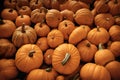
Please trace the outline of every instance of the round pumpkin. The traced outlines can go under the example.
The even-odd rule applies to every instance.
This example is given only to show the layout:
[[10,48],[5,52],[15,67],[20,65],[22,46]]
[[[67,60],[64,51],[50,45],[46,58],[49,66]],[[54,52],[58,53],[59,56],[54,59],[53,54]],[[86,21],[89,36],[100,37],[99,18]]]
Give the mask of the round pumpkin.
[[97,65],[93,63],[87,63],[81,68],[80,72],[80,76],[82,80],[111,80],[110,72],[104,67],[99,65]]
[[75,25],[72,21],[68,20],[63,20],[63,21],[59,23],[58,27],[58,31],[59,30],[63,33],[65,41],[66,40],[68,40],[69,36],[75,28]]
[[12,44],[14,43],[12,43],[7,39],[0,39],[0,44],[1,42],[0,47],[0,58],[10,58],[14,56],[16,51],[16,47]]
[[56,48],[55,48],[54,52],[52,56],[52,65],[55,70],[61,74],[66,74],[67,75],[73,73],[78,67],[80,63],[80,55],[78,50],[74,45],[65,43],[60,45]]
[[43,61],[43,54],[41,50],[37,45],[33,44],[27,44],[25,45],[24,45],[18,49],[18,50],[15,56],[15,62],[16,66],[19,70],[23,72],[28,73],[32,70],[35,69],[37,69],[42,65]]
[[[103,44],[108,42],[110,37],[110,36],[106,29],[101,27],[100,29],[98,25],[97,28],[92,28],[94,29],[90,30],[87,36],[87,39],[92,43],[96,45],[100,44],[98,43],[103,43]],[[93,38],[93,36],[94,36],[94,37]]]
[[4,4],[3,2],[5,8],[11,8],[15,9],[16,7],[16,0],[4,0]]
[[32,10],[37,9],[41,9],[39,8],[43,6],[43,5],[41,0],[30,0],[29,5],[30,3],[30,7]]
[[94,56],[97,51],[97,49],[96,45],[95,45],[91,43],[87,40],[85,40],[81,41],[79,44],[78,42],[77,48],[80,54],[81,58],[82,61],[87,62],[91,62],[89,61],[93,60]]
[[15,24],[10,20],[1,20],[0,18],[0,38],[6,38],[11,37],[16,28]]
[[21,15],[29,15],[30,17],[31,11],[30,7],[26,6],[22,6],[19,10],[18,13]]
[[112,80],[119,80],[120,78],[120,62],[116,61],[113,61],[109,63],[104,67],[110,72]]
[[118,25],[114,25],[110,27],[112,28],[109,29],[109,33],[112,40],[113,41],[120,41],[120,26]]
[[64,42],[64,37],[61,31],[57,30],[58,29],[54,29],[50,31],[47,36],[48,45],[52,48],[56,48],[56,47]]
[[51,0],[42,0],[42,3],[45,8],[50,9],[51,7]]
[[16,9],[18,10],[23,6],[29,6],[29,0],[16,0],[17,4],[16,2]]
[[28,75],[26,80],[55,80],[58,74],[57,73],[53,68],[47,68],[45,69],[35,69],[31,71]]
[[119,25],[120,27],[120,16],[116,16],[115,19],[115,24]]
[[51,0],[51,7],[52,9],[56,9],[59,10],[60,4],[58,0]]
[[25,44],[31,43],[35,43],[37,39],[37,35],[34,29],[31,27],[27,25],[23,24],[23,25],[17,28],[14,32],[12,36],[12,41],[16,47],[20,47]]
[[62,75],[60,75],[56,77],[56,80],[65,80],[65,77]]
[[15,60],[13,59],[0,59],[0,79],[3,80],[15,80],[16,76],[17,78],[18,72],[18,71],[15,65]]

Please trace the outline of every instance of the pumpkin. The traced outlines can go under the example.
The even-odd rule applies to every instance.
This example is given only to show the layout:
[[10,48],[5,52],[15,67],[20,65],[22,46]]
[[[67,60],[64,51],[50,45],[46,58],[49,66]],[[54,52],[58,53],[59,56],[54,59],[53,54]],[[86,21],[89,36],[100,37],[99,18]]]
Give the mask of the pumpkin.
[[[98,43],[103,43],[103,44],[108,42],[110,37],[110,36],[106,29],[101,27],[100,29],[98,25],[97,28],[92,28],[94,29],[90,30],[87,36],[87,39],[92,43],[96,45],[100,44]],[[94,37],[93,38],[93,36],[94,36]]]
[[47,65],[51,65],[52,63],[52,55],[54,51],[54,49],[47,49],[45,53],[44,54],[44,61]]
[[5,8],[11,8],[15,9],[16,7],[16,0],[4,0],[4,3],[3,4]]
[[120,13],[120,0],[110,0],[108,3],[109,8],[110,8],[109,12],[113,15],[119,15]]
[[86,3],[87,4],[91,4],[95,1],[93,0],[79,0]]
[[[5,8],[7,9],[3,9],[1,13],[1,17],[6,20],[10,20],[15,21],[16,17],[17,19],[18,14],[16,10],[15,9]],[[11,16],[12,16],[12,17],[11,18]]]
[[58,0],[59,3],[62,4],[66,2],[66,1],[70,1],[68,0]]
[[0,18],[0,38],[6,38],[11,37],[16,28],[15,24],[10,20],[1,20]]
[[[69,8],[67,7],[69,6],[67,6],[71,0],[63,0],[66,1],[61,4],[60,5],[60,9],[61,11]],[[61,1],[62,3],[62,0]]]
[[75,28],[69,36],[69,41],[68,39],[69,43],[74,44],[76,45],[77,43],[86,38],[88,33],[90,30],[89,26],[85,25],[80,25],[80,26]]
[[43,37],[47,36],[50,31],[50,27],[44,22],[38,22],[40,23],[36,23],[34,27],[35,30],[37,34],[37,36],[42,37]]
[[119,25],[120,27],[120,16],[116,16],[115,19],[115,24]]
[[104,29],[109,29],[115,22],[115,20],[113,16],[109,13],[102,13],[97,15],[96,14],[94,21],[95,21],[95,25],[101,27],[106,28]]
[[40,9],[40,7],[44,6],[42,5],[42,1],[40,0],[31,0],[30,3],[30,7],[32,10],[36,9]]
[[80,54],[81,58],[82,61],[87,62],[91,62],[89,61],[93,60],[93,58],[96,52],[97,52],[97,48],[96,45],[95,45],[91,43],[87,40],[85,40],[81,41],[79,44],[78,42],[77,48]]
[[52,65],[55,70],[61,74],[66,74],[67,75],[73,73],[78,67],[80,63],[80,55],[78,50],[74,45],[65,43],[60,45],[56,48],[55,48],[54,52],[52,56]]
[[0,47],[0,57],[3,58],[10,58],[14,56],[16,51],[16,47],[7,39],[0,39],[0,44],[1,42]]
[[116,57],[120,56],[120,41],[115,41],[113,42],[112,42],[110,46],[109,47],[109,48],[114,55]]
[[23,24],[23,25],[17,28],[14,32],[12,36],[12,41],[16,47],[20,47],[25,44],[31,43],[35,43],[36,39],[37,39],[37,35],[34,29],[31,27],[27,25]]
[[71,11],[67,9],[63,10],[59,13],[61,13],[63,17],[63,19],[72,21],[73,23],[74,19],[74,16],[73,18],[74,14],[72,11]]
[[62,20],[63,18],[62,14],[60,13],[61,12],[55,9],[51,9],[47,11],[49,12],[46,13],[46,17],[45,20],[46,18],[46,23],[52,28],[56,28]]
[[120,41],[120,26],[118,25],[114,25],[110,27],[112,28],[109,29],[109,33],[112,40],[113,41]]
[[60,4],[58,0],[51,0],[51,7],[52,9],[56,9],[59,10]]
[[108,49],[103,49],[101,42],[99,45],[99,49],[95,54],[94,59],[96,64],[103,65],[104,66],[108,63],[114,60],[115,60],[115,58],[112,52]]
[[65,80],[65,77],[62,75],[58,75],[56,78],[56,80]]
[[23,72],[28,73],[32,70],[35,69],[37,69],[42,65],[43,61],[43,54],[41,50],[37,45],[33,44],[27,44],[25,45],[24,45],[18,49],[18,50],[15,56],[15,62],[16,66],[19,70]]
[[69,36],[75,28],[75,25],[72,21],[68,20],[63,20],[63,21],[59,23],[58,27],[58,31],[59,30],[63,33],[65,41],[66,40],[68,40]]
[[23,6],[29,6],[29,0],[15,0],[17,1],[16,6],[17,11],[18,10]]
[[90,25],[88,26],[92,25],[94,17],[93,16],[90,10],[86,8],[82,8],[82,9],[77,10],[74,17],[76,23],[80,25]]
[[92,15],[95,17],[97,14],[97,10],[95,8],[91,10]]
[[110,72],[112,80],[119,80],[120,78],[120,62],[116,61],[113,61],[109,63],[104,67]]
[[27,25],[31,25],[31,20],[30,16],[26,15],[21,15],[23,14],[20,15],[16,18],[15,23],[17,27],[22,26],[23,23]]
[[52,8],[51,7],[51,1],[53,0],[42,0],[43,6],[48,9]]
[[111,80],[111,77],[109,72],[105,67],[98,65],[97,65],[93,63],[87,63],[81,68],[80,72],[80,76],[82,80]]
[[31,11],[30,7],[26,6],[22,6],[19,10],[18,13],[21,15],[29,15],[30,17]]
[[15,60],[13,59],[6,59],[2,58],[4,59],[0,59],[0,79],[3,80],[15,80],[16,76],[17,78],[18,72],[18,71],[15,65]]
[[64,37],[61,31],[57,30],[58,29],[54,29],[50,31],[47,36],[48,45],[52,48],[56,48],[56,47],[64,42]]
[[49,47],[47,42],[47,38],[45,37],[40,37],[42,38],[38,38],[36,44],[42,51],[46,51],[48,48]]
[[58,74],[57,73],[53,68],[47,68],[45,69],[35,69],[31,71],[28,75],[26,80],[55,80]]

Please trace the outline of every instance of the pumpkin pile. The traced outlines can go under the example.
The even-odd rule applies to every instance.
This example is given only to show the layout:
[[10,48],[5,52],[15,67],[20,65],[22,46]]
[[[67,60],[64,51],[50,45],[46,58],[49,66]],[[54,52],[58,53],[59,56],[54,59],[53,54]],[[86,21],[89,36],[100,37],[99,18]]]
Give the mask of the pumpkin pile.
[[2,0],[0,8],[0,48],[0,79],[3,80],[120,80],[120,0]]

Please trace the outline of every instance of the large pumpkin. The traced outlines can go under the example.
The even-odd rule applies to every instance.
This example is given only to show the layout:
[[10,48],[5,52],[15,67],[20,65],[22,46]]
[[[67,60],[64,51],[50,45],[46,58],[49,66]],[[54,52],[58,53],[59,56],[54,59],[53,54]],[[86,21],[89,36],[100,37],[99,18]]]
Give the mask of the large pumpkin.
[[16,76],[17,78],[18,72],[18,71],[15,65],[15,63],[14,59],[0,59],[0,79],[3,80],[15,80]]
[[41,50],[37,45],[33,44],[28,44],[24,45],[18,49],[18,50],[15,56],[15,63],[17,68],[21,71],[27,73],[29,73],[31,70],[39,68],[42,64],[43,62],[43,54]]
[[52,56],[52,65],[54,69],[58,72],[62,74],[70,74],[74,72],[78,67],[80,63],[80,55],[78,50],[74,45],[65,43],[60,45],[54,50],[54,52]]
[[105,67],[98,65],[97,65],[93,63],[87,63],[81,68],[80,72],[80,76],[82,80],[111,80],[111,77],[109,72]]
[[57,72],[52,68],[47,68],[45,69],[35,69],[31,71],[28,75],[26,80],[55,80],[57,76]]

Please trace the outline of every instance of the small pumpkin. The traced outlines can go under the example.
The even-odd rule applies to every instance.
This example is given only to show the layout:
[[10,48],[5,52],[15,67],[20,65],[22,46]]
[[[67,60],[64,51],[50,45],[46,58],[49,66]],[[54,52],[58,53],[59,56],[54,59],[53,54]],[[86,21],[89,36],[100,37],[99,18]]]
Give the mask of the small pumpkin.
[[18,72],[18,71],[15,65],[15,60],[13,59],[6,59],[2,58],[4,59],[0,59],[0,79],[3,80],[15,80],[16,76],[17,78]]
[[61,31],[57,30],[58,29],[54,29],[50,31],[47,36],[48,45],[52,48],[56,48],[56,47],[64,42],[64,37]]
[[68,9],[68,6],[67,6],[71,0],[64,0],[64,2],[62,2],[63,0],[59,1],[62,2],[62,4],[60,4],[60,9],[61,11],[66,9]]
[[76,23],[80,25],[90,25],[88,26],[92,25],[94,17],[93,16],[90,10],[86,8],[82,8],[82,9],[77,10],[74,17]]
[[37,9],[41,9],[39,8],[43,6],[43,5],[41,0],[30,0],[30,2],[29,2],[31,10]]
[[12,40],[13,44],[17,47],[20,47],[25,44],[31,43],[35,43],[37,39],[37,35],[34,29],[31,27],[27,25],[23,24],[23,25],[17,28],[14,32],[12,36]]
[[31,25],[31,20],[30,16],[26,15],[21,15],[23,14],[20,15],[16,18],[15,23],[17,27],[22,26],[23,23],[27,25]]
[[111,80],[111,77],[109,72],[105,67],[98,65],[97,65],[93,63],[87,63],[81,68],[80,72],[80,76],[82,80]]
[[119,80],[120,78],[120,70],[119,72],[120,68],[120,62],[116,61],[113,61],[109,63],[104,67],[110,72],[112,80]]
[[115,57],[112,52],[108,49],[103,49],[101,42],[99,45],[99,49],[95,54],[95,55],[94,59],[96,64],[104,66],[108,63],[116,59],[115,58]]
[[95,17],[94,22],[95,20],[95,25],[99,26],[100,27],[104,27],[102,28],[109,29],[115,22],[115,20],[113,16],[109,13],[100,13],[102,14],[97,14]]
[[97,51],[97,49],[96,45],[95,45],[91,43],[87,40],[85,40],[81,41],[79,44],[78,42],[77,48],[80,54],[81,58],[82,61],[87,62],[91,62],[89,61],[93,60],[94,56]]
[[18,49],[18,50],[15,56],[15,64],[18,69],[23,72],[28,73],[32,70],[35,69],[37,69],[42,65],[43,61],[43,54],[41,50],[37,45],[33,44],[28,44],[24,45]]
[[16,28],[16,27],[14,23],[15,22],[13,22],[10,20],[1,20],[0,18],[0,38],[6,38],[11,37]]
[[17,1],[16,6],[17,11],[18,10],[23,6],[29,6],[29,0],[15,0]]
[[61,74],[66,74],[67,75],[73,73],[78,67],[80,63],[80,55],[78,50],[74,45],[65,43],[60,45],[56,48],[55,48],[54,52],[52,56],[52,65],[55,70]]
[[21,15],[29,15],[30,17],[31,11],[30,7],[26,6],[22,6],[19,10],[18,13]]
[[[106,29],[101,27],[100,29],[98,25],[97,28],[92,28],[94,29],[90,30],[87,36],[87,39],[92,43],[96,45],[100,44],[98,43],[103,43],[103,44],[108,42],[110,37],[110,36]],[[93,36],[94,36],[94,37],[93,38]]]
[[60,4],[58,0],[51,0],[51,7],[52,9],[56,9],[59,10]]
[[109,29],[109,33],[112,41],[120,41],[120,26],[118,25],[114,25],[110,27],[112,28]]
[[45,8],[50,9],[51,7],[51,0],[42,0],[43,5]]
[[49,47],[48,45],[47,38],[45,37],[40,37],[42,38],[38,38],[36,44],[42,51],[46,51]]
[[[10,20],[15,21],[18,15],[17,11],[15,9],[9,8],[5,8],[7,9],[3,9],[1,13],[1,17],[6,20]],[[12,17],[11,18],[11,16],[12,16]]]
[[65,77],[62,75],[58,75],[56,78],[56,80],[65,80]]
[[12,44],[14,43],[12,43],[7,39],[0,39],[0,44],[1,42],[0,47],[0,58],[10,58],[14,56],[16,51],[16,47]]
[[120,16],[116,16],[115,19],[115,24],[119,25],[120,27]]
[[45,53],[44,54],[44,61],[47,65],[51,65],[52,63],[52,55],[54,51],[54,49],[47,49]]
[[11,8],[15,9],[16,7],[16,0],[4,0],[4,4],[3,2],[5,8]]
[[66,40],[68,40],[69,36],[75,28],[75,25],[72,21],[68,20],[63,20],[63,21],[59,23],[58,27],[58,31],[59,30],[63,33],[65,41]]
[[74,44],[76,45],[77,43],[86,38],[88,33],[90,30],[89,26],[85,25],[80,25],[80,26],[75,28],[69,36],[69,41],[68,39],[69,43]]

